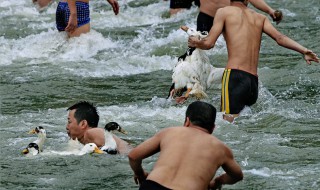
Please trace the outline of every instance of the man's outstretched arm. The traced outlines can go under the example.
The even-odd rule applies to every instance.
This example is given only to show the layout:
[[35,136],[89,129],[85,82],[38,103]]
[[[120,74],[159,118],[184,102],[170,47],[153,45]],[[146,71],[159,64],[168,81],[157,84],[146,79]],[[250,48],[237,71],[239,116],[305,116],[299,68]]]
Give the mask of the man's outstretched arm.
[[263,32],[270,36],[272,38],[281,46],[295,51],[300,53],[304,55],[304,57],[305,61],[309,64],[311,64],[311,60],[312,61],[319,63],[319,57],[314,53],[310,50],[303,46],[297,42],[286,36],[281,33],[275,28],[273,26],[267,18],[266,17],[263,28]]

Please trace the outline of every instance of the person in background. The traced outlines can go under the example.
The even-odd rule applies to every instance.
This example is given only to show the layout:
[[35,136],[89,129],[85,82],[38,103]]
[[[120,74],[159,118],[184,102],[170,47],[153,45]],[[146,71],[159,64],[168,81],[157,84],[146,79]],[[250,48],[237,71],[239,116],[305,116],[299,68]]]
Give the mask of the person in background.
[[[60,0],[57,7],[56,14],[56,23],[58,31],[66,31],[69,37],[76,37],[82,35],[80,34],[88,33],[90,30],[90,19],[89,0]],[[119,5],[117,1],[118,0],[107,0],[110,5],[112,6],[113,12],[114,12],[116,16],[119,12]]]
[[[161,190],[174,189],[193,190],[215,189],[219,188],[224,184],[233,184],[243,179],[243,174],[241,168],[234,159],[231,149],[218,139],[212,135],[215,126],[216,110],[212,105],[201,101],[197,101],[190,104],[186,110],[185,121],[183,127],[170,127],[162,130],[130,151],[128,155],[130,165],[134,173],[134,179],[136,183],[140,185],[140,190]],[[152,170],[149,175],[142,167],[142,160],[157,153],[161,153]],[[214,179],[216,171],[221,167],[226,172]]]
[[[206,31],[209,32],[213,24],[214,18],[217,11],[219,9],[230,5],[230,0],[200,0],[200,11],[197,18],[197,31],[201,31],[202,32]],[[276,11],[269,6],[264,0],[249,0],[249,1],[253,6],[262,11],[270,15],[271,18],[277,22],[277,24],[281,22],[282,18],[282,15],[281,17],[277,17],[275,13]]]
[[[170,12],[169,10],[170,16],[171,16],[176,14],[181,11],[186,9],[190,9],[192,5],[193,1],[195,5],[199,7],[200,5],[200,0],[170,0]],[[163,0],[166,1],[168,0]]]
[[45,9],[49,4],[53,2],[53,0],[32,0],[33,3],[37,5],[38,5],[38,6],[40,10]]
[[248,0],[231,0],[231,5],[220,9],[216,13],[214,23],[207,37],[200,40],[194,37],[189,37],[188,42],[188,46],[203,49],[212,49],[221,33],[223,35],[226,41],[228,53],[228,60],[222,79],[221,108],[221,112],[224,112],[224,119],[232,122],[234,118],[239,116],[240,111],[246,106],[250,106],[254,104],[258,97],[258,77],[257,72],[262,33],[267,34],[281,46],[301,53],[308,64],[311,64],[311,61],[319,62],[319,59],[315,53],[286,36],[281,33],[274,27],[266,16],[262,15],[247,7],[248,3]]

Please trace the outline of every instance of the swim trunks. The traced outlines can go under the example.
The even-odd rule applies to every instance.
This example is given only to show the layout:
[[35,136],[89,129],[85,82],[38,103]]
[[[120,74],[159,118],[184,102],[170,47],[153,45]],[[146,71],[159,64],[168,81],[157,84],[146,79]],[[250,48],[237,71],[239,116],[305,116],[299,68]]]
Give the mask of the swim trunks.
[[139,190],[172,190],[168,188],[167,188],[156,182],[151,180],[147,180],[143,182],[140,187]]
[[200,12],[199,13],[197,19],[197,31],[201,31],[202,32],[207,31],[208,33],[213,25],[214,17],[212,17],[204,13]]
[[246,106],[250,106],[257,102],[258,94],[258,77],[247,72],[239,70],[233,69],[225,69],[222,79],[222,83],[221,104],[221,112],[225,112],[227,114],[239,114],[242,109]]
[[198,0],[170,0],[170,7],[171,9],[184,8],[190,9],[192,5],[192,2],[195,1],[195,5],[200,6],[200,1]]
[[[56,11],[56,26],[59,32],[60,31],[64,31],[68,24],[70,13],[69,7],[67,2],[59,2]],[[89,23],[90,21],[90,15],[89,4],[84,2],[76,2],[77,14],[78,27]]]

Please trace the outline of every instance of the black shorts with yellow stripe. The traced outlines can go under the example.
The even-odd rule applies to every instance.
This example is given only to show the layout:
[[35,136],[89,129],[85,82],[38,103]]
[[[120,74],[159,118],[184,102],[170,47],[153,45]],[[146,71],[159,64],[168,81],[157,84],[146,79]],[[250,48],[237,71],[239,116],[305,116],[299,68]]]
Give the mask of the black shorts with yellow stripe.
[[222,79],[222,83],[221,104],[221,112],[225,112],[227,114],[239,114],[242,109],[246,106],[250,106],[254,104],[257,100],[258,96],[258,77],[247,72],[239,70],[233,69],[225,69]]

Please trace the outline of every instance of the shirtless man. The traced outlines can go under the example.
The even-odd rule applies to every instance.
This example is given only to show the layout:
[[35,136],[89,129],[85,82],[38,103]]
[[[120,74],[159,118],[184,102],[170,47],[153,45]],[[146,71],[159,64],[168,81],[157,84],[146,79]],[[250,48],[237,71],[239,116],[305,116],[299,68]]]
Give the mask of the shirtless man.
[[[184,126],[167,128],[162,130],[149,139],[139,145],[130,152],[128,156],[130,165],[134,173],[135,182],[140,185],[140,190],[147,190],[151,189],[164,190],[172,189],[177,190],[207,190],[208,188],[215,189],[221,187],[222,184],[233,184],[243,179],[243,174],[240,167],[234,159],[231,149],[218,139],[212,135],[215,126],[216,110],[212,105],[204,102],[197,101],[190,104],[187,109]],[[152,170],[149,174],[142,169],[142,160],[159,152],[159,157]],[[216,172],[221,167],[227,172],[213,179]]]
[[[218,9],[230,5],[230,0],[200,0],[200,11],[197,18],[197,31],[198,31],[205,32],[203,31],[209,32],[214,22],[214,17]],[[278,18],[275,13],[276,11],[266,4],[264,0],[249,0],[251,4],[262,11],[270,15],[277,24],[281,22],[282,18],[282,14]],[[187,99],[188,98],[187,93],[183,96],[182,93],[186,90],[182,90],[181,95],[176,97],[175,99],[178,104],[184,103]],[[195,48],[188,47],[188,50],[182,55],[178,58],[178,60],[182,59],[184,61],[187,55],[191,55]],[[170,93],[173,87],[174,89],[174,83],[170,89]]]
[[[57,29],[60,31],[65,31],[67,32],[69,37],[75,37],[79,36],[84,33],[88,33],[90,30],[90,19],[89,0],[60,0],[60,1],[57,8],[56,15],[56,19]],[[107,0],[112,7],[115,14],[116,16],[119,12],[119,5],[117,1],[118,0]]]
[[238,116],[241,110],[246,106],[250,106],[254,104],[258,97],[258,78],[257,71],[262,33],[265,33],[275,40],[279,45],[298,52],[302,54],[307,63],[311,65],[311,61],[319,62],[319,59],[316,54],[276,30],[267,17],[254,11],[254,10],[247,8],[248,0],[231,0],[231,5],[220,9],[216,12],[213,27],[211,28],[208,36],[202,40],[192,37],[189,38],[188,43],[189,46],[203,49],[212,49],[221,33],[223,34],[226,41],[228,53],[228,60],[222,80],[221,111],[225,112],[224,119],[232,122],[234,118]]
[[[95,107],[88,102],[84,101],[75,104],[67,109],[69,111],[68,118],[68,122],[66,128],[69,137],[74,140],[78,139],[77,140],[84,145],[88,143],[94,143],[101,148],[105,143],[105,136],[104,129],[98,128],[99,116]],[[117,145],[118,151],[121,154],[127,154],[131,148],[129,144],[115,135],[113,135]]]

